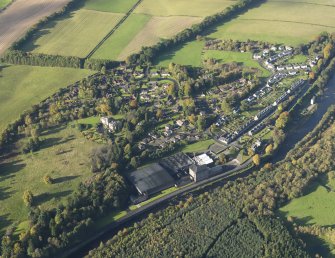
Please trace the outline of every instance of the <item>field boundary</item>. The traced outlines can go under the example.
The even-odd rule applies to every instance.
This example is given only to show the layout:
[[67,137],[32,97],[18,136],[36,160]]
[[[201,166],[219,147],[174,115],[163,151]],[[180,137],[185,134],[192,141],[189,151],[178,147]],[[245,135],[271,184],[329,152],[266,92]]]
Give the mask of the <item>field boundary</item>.
[[335,28],[335,26],[326,25],[318,24],[304,22],[294,21],[282,20],[278,20],[262,19],[252,19],[242,18],[239,20],[244,21],[257,21],[274,22],[291,23],[306,25],[318,26],[320,27]]
[[122,25],[125,21],[133,12],[136,8],[143,0],[138,0],[132,7],[125,15],[113,28],[99,43],[95,46],[85,58],[86,59],[87,59],[91,58],[96,51],[100,48],[111,35]]

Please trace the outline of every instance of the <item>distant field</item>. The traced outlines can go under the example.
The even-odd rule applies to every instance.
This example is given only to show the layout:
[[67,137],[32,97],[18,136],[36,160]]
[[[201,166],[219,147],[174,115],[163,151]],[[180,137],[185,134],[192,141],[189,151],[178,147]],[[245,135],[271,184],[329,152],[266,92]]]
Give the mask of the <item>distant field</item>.
[[151,18],[150,16],[141,14],[132,14],[121,26],[114,34],[109,37],[99,49],[94,53],[93,58],[103,59],[120,60],[119,56],[123,50],[144,27]]
[[125,13],[131,9],[131,7],[139,0],[87,0],[85,3],[84,8],[86,9],[100,11],[116,13]]
[[331,180],[330,182],[324,178],[321,183],[314,183],[310,188],[307,194],[299,198],[295,198],[289,203],[280,209],[281,213],[285,214],[286,217],[291,216],[296,218],[296,222],[301,225],[309,225],[316,224],[322,226],[330,226],[335,225],[335,183],[335,179]]
[[22,66],[9,66],[4,68],[0,74],[0,122],[0,132],[11,122],[18,118],[23,111],[30,108],[33,105],[38,103],[55,92],[60,88],[64,88],[68,85],[89,75],[92,74],[92,71],[67,68],[52,68],[44,67]]
[[[286,205],[279,209],[279,215],[287,217],[292,216],[295,223],[302,226],[311,225],[315,225],[334,228],[335,224],[335,172],[331,172],[334,178],[329,180],[325,174],[318,179],[318,182],[314,182],[309,188],[307,192],[304,196],[294,199]],[[322,255],[322,257],[335,257],[335,239],[325,235],[320,237],[320,238],[309,235],[302,235],[303,238],[307,244],[307,248],[314,253],[317,252]]]
[[7,6],[8,4],[12,2],[12,0],[0,0],[0,10]]
[[204,0],[194,0],[190,2],[189,1],[175,0],[144,0],[135,11],[135,13],[140,13],[149,14],[155,16],[179,16],[192,16],[205,17],[216,13],[223,10],[229,6],[230,6],[238,2],[237,1],[231,0],[210,0],[212,1]]
[[[317,0],[317,4],[304,3],[303,1],[271,1],[271,0],[257,8],[252,9],[230,22],[216,28],[209,36],[213,38],[230,38],[240,40],[245,40],[250,39],[295,45],[307,42],[315,38],[320,32],[324,31],[335,32],[335,7],[324,5]],[[328,0],[324,2],[330,3]]]
[[139,51],[142,46],[150,46],[160,41],[158,40],[165,38],[169,38],[196,23],[201,22],[201,18],[194,17],[174,16],[169,17],[152,17],[146,24],[142,30],[138,32],[138,33],[126,47],[124,48],[119,57],[119,59],[124,59],[131,54]]
[[182,151],[185,152],[197,152],[206,151],[209,147],[211,145],[215,143],[215,141],[211,139],[209,140],[202,141],[192,144],[191,144],[185,147]]
[[26,51],[30,51],[40,53],[59,55],[85,57],[116,24],[123,16],[123,14],[118,14],[81,9],[70,14],[70,16],[50,22],[46,27],[39,31],[34,40],[22,48]]
[[[40,137],[45,140],[41,150],[33,154],[19,155],[0,162],[0,198],[1,202],[0,209],[0,231],[14,221],[24,221],[27,219],[28,211],[22,200],[23,192],[30,189],[35,197],[35,205],[40,205],[45,208],[54,207],[65,200],[76,188],[78,184],[91,175],[89,161],[88,157],[93,147],[97,145],[92,142],[85,139],[77,129],[67,128],[64,127],[55,129]],[[48,185],[43,182],[43,176],[49,175],[55,180],[54,184]]]

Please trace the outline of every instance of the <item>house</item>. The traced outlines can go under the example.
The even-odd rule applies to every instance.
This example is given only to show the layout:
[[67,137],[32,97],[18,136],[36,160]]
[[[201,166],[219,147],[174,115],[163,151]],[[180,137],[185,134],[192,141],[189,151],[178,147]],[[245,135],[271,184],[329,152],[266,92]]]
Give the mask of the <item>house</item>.
[[281,71],[285,70],[285,67],[280,66],[276,68],[278,70],[276,71]]
[[256,52],[253,56],[253,59],[258,60],[262,58],[261,54],[257,53]]
[[177,120],[176,123],[179,127],[182,127],[184,125],[184,121],[180,120]]
[[162,73],[161,76],[164,78],[172,76],[169,74],[171,73]]
[[106,117],[102,117],[100,120],[104,127],[106,128],[111,132],[116,132],[120,130],[122,125],[123,124],[119,121],[115,120],[111,118]]
[[252,151],[255,152],[262,146],[262,142],[259,140],[257,140],[251,147]]

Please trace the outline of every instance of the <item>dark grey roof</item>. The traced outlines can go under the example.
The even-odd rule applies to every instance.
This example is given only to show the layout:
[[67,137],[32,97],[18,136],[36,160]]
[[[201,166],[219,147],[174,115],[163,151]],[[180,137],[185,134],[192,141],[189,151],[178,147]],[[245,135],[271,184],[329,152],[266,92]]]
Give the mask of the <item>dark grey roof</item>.
[[145,193],[149,194],[153,194],[174,185],[175,181],[165,169],[160,165],[158,163],[154,163],[154,164],[141,168],[127,174],[127,177],[140,193],[144,194]]

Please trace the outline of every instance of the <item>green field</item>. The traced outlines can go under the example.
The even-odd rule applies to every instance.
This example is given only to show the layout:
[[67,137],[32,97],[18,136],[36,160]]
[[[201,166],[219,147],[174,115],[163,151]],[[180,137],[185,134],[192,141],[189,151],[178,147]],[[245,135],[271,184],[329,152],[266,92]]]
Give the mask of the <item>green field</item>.
[[230,0],[210,0],[212,1],[204,0],[194,0],[190,3],[189,1],[173,0],[143,0],[143,2],[136,8],[135,13],[140,13],[149,14],[155,16],[174,16],[172,15],[205,17],[216,13],[223,10],[228,7],[236,3],[238,1]]
[[138,32],[142,30],[145,25],[150,19],[151,17],[147,15],[137,14],[132,14],[121,26],[118,30],[116,30],[114,34],[109,37],[99,49],[94,53],[93,58],[109,59],[116,60],[120,60],[119,56],[124,48],[127,46],[138,33]]
[[13,1],[11,0],[0,0],[0,10],[5,7]]
[[[318,181],[313,183],[307,190],[305,195],[299,198],[294,199],[279,210],[279,214],[287,218],[289,216],[293,218],[295,223],[302,226],[315,225],[334,228],[335,224],[335,172],[329,172],[334,176],[328,179],[326,175],[319,177]],[[335,247],[334,249],[335,240],[323,235],[319,238],[305,233],[302,237],[306,241],[308,249],[313,253],[318,252],[324,257],[335,257]]]
[[6,66],[0,73],[0,114],[1,118],[0,127],[0,132],[4,130],[7,125],[18,118],[21,113],[51,95],[59,89],[64,88],[70,84],[75,82],[93,73],[92,71],[67,68],[56,68],[27,66]]
[[159,56],[159,57],[155,62],[156,65],[164,67],[167,67],[171,62],[183,65],[189,65],[198,67],[202,66],[201,57],[202,50],[204,46],[204,42],[202,41],[193,41],[184,45]]
[[200,141],[193,144],[188,145],[181,151],[186,152],[192,153],[195,152],[199,152],[206,151],[209,147],[211,145],[215,143],[215,141],[211,139],[210,140]]
[[335,225],[335,179],[329,181],[325,178],[321,178],[319,182],[314,183],[310,188],[307,194],[299,198],[294,199],[289,203],[280,209],[280,212],[288,216],[295,217],[297,223],[303,225],[307,225],[316,224],[322,226],[328,226]]
[[228,38],[245,41],[248,39],[266,41],[276,43],[282,43],[294,45],[307,42],[314,39],[319,33],[324,31],[335,32],[335,18],[334,14],[335,8],[321,3],[315,4],[304,3],[303,1],[272,1],[270,0],[258,7],[250,10],[237,18],[227,23],[216,28],[208,37],[226,39]]
[[307,62],[308,59],[307,56],[303,55],[295,55],[294,57],[288,60],[288,63],[294,64],[297,63],[303,63]]
[[56,55],[86,57],[89,53],[112,29],[123,16],[123,14],[119,14],[81,9],[72,13],[68,17],[64,17],[55,21],[51,21],[39,31],[34,37],[34,39],[23,46],[23,51],[31,51],[35,53],[42,53]]
[[[22,197],[24,190],[31,190],[35,197],[35,205],[40,205],[45,208],[53,207],[62,202],[75,190],[78,184],[91,175],[89,161],[88,157],[92,149],[96,144],[85,139],[77,129],[63,127],[54,129],[40,137],[44,139],[41,150],[33,154],[21,155],[15,156],[1,161],[0,168],[0,198],[1,202],[0,209],[0,216],[1,220],[0,229],[14,221],[26,221],[28,211],[23,202]],[[49,175],[55,180],[54,184],[48,185],[43,182],[43,176]]]
[[117,13],[125,13],[130,10],[133,5],[138,1],[136,0],[87,0],[84,5],[85,10],[86,9],[99,11]]

